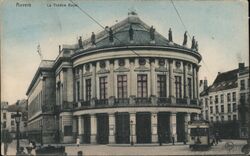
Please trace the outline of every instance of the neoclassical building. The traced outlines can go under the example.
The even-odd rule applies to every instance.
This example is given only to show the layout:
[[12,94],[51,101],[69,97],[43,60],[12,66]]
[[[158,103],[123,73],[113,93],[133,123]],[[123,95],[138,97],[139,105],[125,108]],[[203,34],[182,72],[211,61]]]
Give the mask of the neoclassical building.
[[[168,39],[156,32],[154,28],[149,26],[139,19],[136,13],[131,12],[126,19],[110,27],[106,27],[105,30],[97,34],[92,33],[91,38],[82,41],[81,37],[76,45],[63,45],[59,47],[59,54],[57,58],[51,62],[48,71],[54,74],[46,74],[51,82],[51,75],[56,80],[51,83],[55,92],[55,103],[49,103],[54,106],[49,108],[54,108],[55,118],[58,122],[60,141],[65,143],[70,142],[74,142],[78,136],[82,143],[100,144],[125,143],[157,143],[160,139],[164,142],[170,141],[171,136],[175,137],[176,141],[182,141],[188,136],[187,123],[201,113],[201,109],[198,102],[198,73],[201,56],[198,52],[197,43],[193,39],[192,48],[187,47],[186,36],[183,45],[176,44],[172,40],[172,33],[170,29]],[[43,75],[42,81],[46,81],[46,75]]]

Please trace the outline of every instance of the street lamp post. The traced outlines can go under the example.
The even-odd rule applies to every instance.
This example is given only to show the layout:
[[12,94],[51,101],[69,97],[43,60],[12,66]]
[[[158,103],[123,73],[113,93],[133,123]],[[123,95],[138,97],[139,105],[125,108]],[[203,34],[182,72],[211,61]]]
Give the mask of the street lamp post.
[[20,127],[21,113],[20,115],[18,110],[17,113],[14,117],[15,117],[16,125],[16,136],[17,142],[16,151],[18,155],[19,153],[19,145],[20,147],[19,140],[20,131]]
[[131,125],[130,128],[131,126],[131,142],[130,143],[132,147],[134,145],[133,138],[133,121],[132,120],[130,121]]

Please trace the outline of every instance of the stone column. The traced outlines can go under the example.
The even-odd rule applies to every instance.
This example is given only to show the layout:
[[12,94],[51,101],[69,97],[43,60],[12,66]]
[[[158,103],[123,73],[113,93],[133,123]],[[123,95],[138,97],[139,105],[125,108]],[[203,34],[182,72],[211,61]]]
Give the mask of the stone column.
[[175,104],[176,103],[175,99],[174,86],[175,88],[174,83],[173,66],[173,60],[169,60],[169,95],[171,100],[171,104]]
[[95,106],[96,94],[96,63],[92,63],[92,71],[91,86],[91,93],[92,91],[91,95],[92,99],[91,100],[91,105],[92,107]]
[[130,84],[129,88],[130,92],[129,90],[130,93],[129,98],[129,104],[131,105],[135,105],[135,99],[137,88],[135,87],[137,87],[136,83],[137,79],[136,81],[136,75],[134,71],[135,65],[135,61],[132,57],[129,61],[130,63],[130,73],[129,82],[130,80],[129,84]]
[[197,80],[196,76],[197,77],[196,67],[193,67],[193,96],[195,100],[197,97],[197,83],[196,78]]
[[110,114],[109,115],[109,144],[114,144],[115,142],[115,125],[116,127],[115,122],[115,117],[114,113]]
[[90,141],[93,145],[94,144],[96,143],[97,127],[97,119],[95,114],[91,114],[90,117],[91,132]]
[[190,117],[190,113],[186,113],[185,116],[185,132],[186,140],[189,141],[190,131],[190,129],[188,129],[188,122],[191,121]]
[[134,113],[130,113],[130,142],[136,143],[136,114]]
[[79,80],[80,86],[80,100],[83,100],[83,69],[81,66],[79,73],[79,79],[80,81]]
[[173,135],[175,139],[175,143],[177,140],[177,136],[176,121],[176,117],[177,113],[176,112],[172,112],[170,115],[170,124],[171,138],[171,140]]
[[187,67],[187,63],[185,62],[183,62],[183,66],[184,72],[183,71],[184,75],[184,84],[183,82],[184,90],[184,98],[187,98],[188,96],[188,87],[187,83],[188,85],[187,75],[188,75],[187,71],[188,71]]
[[78,136],[80,140],[81,144],[83,140],[84,129],[83,127],[84,125],[84,121],[82,116],[78,116]]
[[152,137],[151,135],[152,139],[152,143],[157,143],[158,141],[158,135],[157,131],[158,133],[157,126],[157,114],[158,113],[154,112],[152,113],[151,114],[151,129]]
[[114,89],[114,60],[110,60],[109,66],[110,68],[109,81],[108,85],[109,99],[109,105],[111,105],[111,107],[114,103],[115,98]]
[[156,87],[155,82],[156,84],[155,77],[155,60],[154,59],[150,59],[150,90],[151,96],[156,96],[156,88],[155,90]]

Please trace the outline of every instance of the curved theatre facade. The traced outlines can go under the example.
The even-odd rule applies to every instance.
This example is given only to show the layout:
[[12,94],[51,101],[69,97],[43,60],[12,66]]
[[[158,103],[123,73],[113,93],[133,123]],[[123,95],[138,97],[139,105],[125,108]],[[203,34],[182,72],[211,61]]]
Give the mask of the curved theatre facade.
[[116,24],[97,34],[92,33],[91,38],[83,41],[79,39],[78,44],[69,46],[65,45],[59,48],[59,55],[55,60],[51,68],[54,72],[55,83],[54,87],[55,91],[55,103],[54,111],[57,115],[59,134],[61,142],[74,142],[78,136],[82,143],[95,143],[99,144],[116,143],[154,143],[159,141],[168,142],[174,137],[176,141],[183,141],[188,135],[187,125],[188,121],[192,120],[201,112],[198,100],[198,73],[201,56],[197,51],[197,45],[190,48],[186,47],[186,42],[182,45],[178,45],[172,41],[172,33],[170,29],[168,40],[158,33],[153,29],[140,20],[136,14],[132,13],[124,20]]

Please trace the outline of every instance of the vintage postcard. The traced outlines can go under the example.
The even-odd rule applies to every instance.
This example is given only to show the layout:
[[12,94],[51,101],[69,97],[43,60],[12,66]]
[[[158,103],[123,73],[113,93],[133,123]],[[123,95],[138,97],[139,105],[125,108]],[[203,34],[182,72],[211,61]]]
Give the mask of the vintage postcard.
[[249,61],[248,1],[242,0],[136,0],[0,0],[1,92],[1,155],[113,155],[240,155],[249,154],[250,148]]

